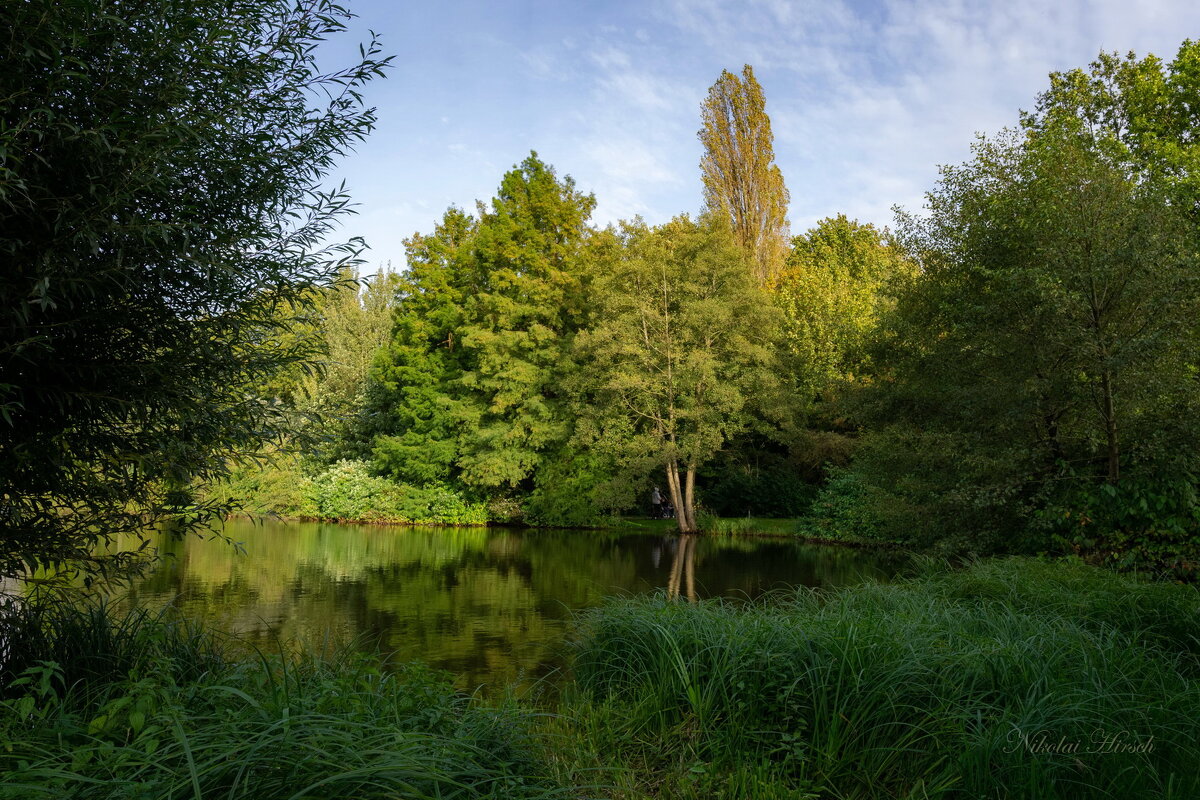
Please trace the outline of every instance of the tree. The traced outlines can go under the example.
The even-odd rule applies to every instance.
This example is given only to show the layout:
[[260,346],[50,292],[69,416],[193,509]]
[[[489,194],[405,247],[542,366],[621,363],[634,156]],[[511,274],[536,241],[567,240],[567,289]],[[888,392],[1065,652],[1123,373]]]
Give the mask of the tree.
[[562,180],[534,154],[505,175],[489,210],[481,204],[477,221],[452,208],[432,237],[415,236],[408,244],[410,271],[403,285],[391,344],[375,367],[377,390],[374,402],[389,428],[374,440],[378,468],[400,479],[421,482],[452,480],[485,492],[505,492],[529,480],[547,454],[561,447],[571,436],[569,402],[561,387],[570,368],[573,335],[586,323],[584,252],[594,198],[578,191],[569,177]]
[[458,463],[466,483],[491,489],[514,487],[533,474],[545,453],[566,441],[571,433],[567,398],[559,388],[570,363],[573,336],[587,321],[583,276],[583,253],[595,197],[578,191],[569,176],[559,181],[553,169],[532,155],[505,176],[490,210],[481,210],[479,230],[473,248],[473,290],[465,302],[462,342],[472,362],[461,379],[465,389],[462,424],[469,435],[463,439]]
[[1023,126],[1035,132],[1049,129],[1068,130],[1118,164],[1166,187],[1178,207],[1185,210],[1194,223],[1200,220],[1200,143],[1195,136],[1200,110],[1200,42],[1183,41],[1174,60],[1166,64],[1154,54],[1139,59],[1132,51],[1124,57],[1103,51],[1088,68],[1051,73],[1049,89],[1039,95],[1034,112],[1021,115]]
[[361,424],[359,413],[364,404],[370,371],[378,350],[389,340],[392,327],[392,314],[399,278],[395,273],[383,270],[367,278],[362,278],[354,268],[342,269],[335,284],[312,290],[303,308],[287,307],[282,314],[287,323],[274,340],[273,345],[285,348],[312,346],[318,354],[315,360],[294,363],[274,375],[259,391],[266,397],[277,398],[297,412],[297,425],[306,432],[295,444],[315,437],[316,452],[321,461],[328,462],[342,458],[363,456],[356,442]]
[[192,528],[218,510],[195,502],[189,487],[222,473],[227,455],[253,451],[281,425],[272,404],[245,394],[247,386],[262,385],[282,366],[311,357],[310,346],[272,347],[273,333],[289,322],[280,309],[305,309],[312,290],[355,263],[356,243],[326,245],[335,221],[349,210],[346,192],[321,186],[335,160],[370,132],[376,117],[362,104],[361,91],[387,65],[374,39],[348,68],[320,72],[313,54],[317,43],[344,30],[349,13],[331,2],[195,0],[163,3],[33,0],[3,5],[0,16],[6,35],[0,77],[0,259],[0,524],[0,575],[14,575],[70,560],[93,568],[130,563],[130,552],[103,559],[93,545],[123,531],[143,531],[157,519],[183,517]]
[[[1198,430],[1185,420],[1194,418],[1195,382],[1186,335],[1200,311],[1194,253],[1185,222],[1160,185],[1135,179],[1120,164],[1067,129],[1047,128],[1034,134],[979,141],[970,164],[943,169],[942,181],[929,198],[929,217],[902,219],[902,233],[924,270],[901,300],[890,327],[890,373],[880,389],[893,434],[889,442],[890,484],[915,505],[931,503],[941,524],[1012,535],[1028,527],[1029,516],[1094,492],[1101,481],[1115,488],[1130,469],[1139,477],[1194,473]],[[924,486],[924,500],[915,500],[914,486]]]
[[893,304],[893,295],[898,283],[915,275],[915,265],[890,238],[888,233],[840,216],[823,220],[806,233],[793,239],[792,249],[783,269],[769,284],[775,303],[784,313],[783,342],[793,360],[799,398],[805,405],[819,399],[831,400],[841,385],[860,381],[874,372],[867,346],[881,318]]
[[611,453],[625,470],[638,474],[665,467],[666,481],[681,532],[696,531],[695,480],[697,469],[713,458],[726,442],[750,425],[755,396],[771,396],[777,373],[773,347],[778,316],[747,270],[744,256],[723,219],[703,219],[699,224],[684,216],[656,229],[637,221],[623,227],[624,244],[595,285],[597,309],[593,326],[578,336],[580,358],[585,366],[589,400],[578,423],[582,436],[601,452]]
[[751,267],[760,285],[765,284],[781,266],[787,249],[787,210],[789,194],[778,166],[774,164],[773,137],[762,89],[749,65],[744,65],[741,78],[724,70],[702,104],[702,129],[697,133],[704,149],[701,164],[705,206],[709,213],[727,215],[731,221],[736,241],[750,256]]
[[367,415],[373,419],[364,430],[371,437],[375,467],[396,479],[420,485],[448,482],[457,476],[460,430],[461,378],[468,365],[468,354],[462,346],[463,307],[471,287],[470,279],[473,242],[478,222],[457,208],[450,208],[431,235],[415,235],[405,242],[408,269],[401,277],[390,337],[375,359],[367,391]]

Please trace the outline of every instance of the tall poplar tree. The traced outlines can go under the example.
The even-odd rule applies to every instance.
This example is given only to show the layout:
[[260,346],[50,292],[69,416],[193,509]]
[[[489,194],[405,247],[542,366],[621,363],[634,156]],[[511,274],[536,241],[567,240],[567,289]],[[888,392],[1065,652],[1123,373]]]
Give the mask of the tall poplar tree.
[[765,284],[782,266],[787,250],[788,228],[786,217],[789,194],[778,166],[774,164],[773,136],[761,85],[756,81],[751,65],[744,65],[741,78],[725,70],[710,89],[702,107],[702,128],[697,134],[704,147],[701,166],[705,205],[708,211],[729,216],[736,242],[750,255],[752,269],[760,285]]

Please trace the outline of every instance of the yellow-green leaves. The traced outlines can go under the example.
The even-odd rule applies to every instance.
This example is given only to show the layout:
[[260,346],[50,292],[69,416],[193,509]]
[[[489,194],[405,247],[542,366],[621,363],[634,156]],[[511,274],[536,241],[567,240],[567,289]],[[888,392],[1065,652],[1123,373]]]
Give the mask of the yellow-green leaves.
[[749,65],[744,65],[741,78],[724,70],[702,105],[702,129],[697,133],[704,149],[701,165],[705,205],[710,212],[729,216],[737,243],[750,255],[752,271],[761,286],[783,265],[788,227],[786,218],[789,195],[779,168],[774,164],[773,137],[762,89]]
[[817,226],[793,240],[793,248],[782,271],[769,283],[776,303],[784,313],[784,345],[794,362],[799,400],[805,404],[819,398],[829,399],[843,385],[863,380],[872,368],[866,345],[878,323],[881,312],[891,305],[890,289],[896,281],[915,274],[915,265],[885,235],[869,224],[860,224],[841,215],[820,221]]

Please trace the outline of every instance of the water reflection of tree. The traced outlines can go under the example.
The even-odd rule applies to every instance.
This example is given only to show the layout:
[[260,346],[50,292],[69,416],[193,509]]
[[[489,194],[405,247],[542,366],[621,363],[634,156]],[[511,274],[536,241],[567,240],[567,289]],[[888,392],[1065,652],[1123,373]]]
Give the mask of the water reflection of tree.
[[130,587],[130,601],[153,606],[173,597],[189,617],[203,620],[269,650],[294,639],[299,646],[351,640],[369,649],[376,645],[401,660],[416,657],[456,673],[463,688],[535,679],[562,661],[562,643],[572,625],[572,610],[597,605],[609,596],[650,591],[666,585],[671,596],[696,600],[708,593],[755,597],[764,589],[784,585],[839,585],[886,572],[876,557],[862,551],[815,547],[794,542],[677,535],[662,537],[620,533],[610,535],[565,531],[507,531],[495,529],[432,529],[231,521],[224,533],[247,546],[242,555],[220,541],[173,540],[165,531],[155,544],[176,557]]
[[668,596],[672,598],[680,597],[681,584],[689,602],[695,602],[697,598],[695,586],[695,563],[697,534],[680,534],[676,547],[668,583]]

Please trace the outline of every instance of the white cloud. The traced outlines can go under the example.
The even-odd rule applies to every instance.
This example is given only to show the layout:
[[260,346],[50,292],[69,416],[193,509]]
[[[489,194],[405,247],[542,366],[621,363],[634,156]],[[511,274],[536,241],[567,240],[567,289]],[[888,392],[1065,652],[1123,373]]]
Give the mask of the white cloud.
[[736,71],[749,62],[763,85],[775,132],[775,154],[792,194],[792,230],[800,231],[821,217],[840,212],[879,224],[891,223],[893,203],[916,209],[937,178],[937,164],[964,161],[976,131],[992,132],[1018,121],[1018,109],[1032,107],[1050,72],[1086,65],[1102,49],[1172,57],[1185,34],[1200,30],[1200,4],[1190,0],[617,0],[586,7],[563,3],[555,13],[534,13],[533,4],[517,3],[480,20],[466,13],[461,0],[426,6],[444,32],[444,40],[412,39],[423,55],[411,63],[419,83],[384,82],[379,88],[394,95],[370,99],[381,107],[380,129],[364,146],[351,184],[363,206],[361,216],[348,224],[396,259],[401,235],[429,230],[450,202],[471,209],[475,198],[489,198],[504,171],[532,148],[597,196],[600,224],[641,213],[652,223],[700,207],[698,126],[701,100],[722,69]]
[[753,64],[764,88],[776,135],[776,157],[793,192],[793,225],[839,211],[870,215],[868,220],[887,224],[892,203],[916,203],[936,178],[936,164],[965,160],[975,131],[993,132],[1018,121],[1018,109],[1032,107],[1049,71],[1086,65],[1101,48],[1172,54],[1182,33],[1200,24],[1200,6],[1164,0],[1148,3],[1016,0],[991,4],[966,0],[885,0],[877,5],[853,8],[843,1],[793,2],[786,0],[662,0],[659,17],[712,50],[713,59],[732,69],[743,60]]

